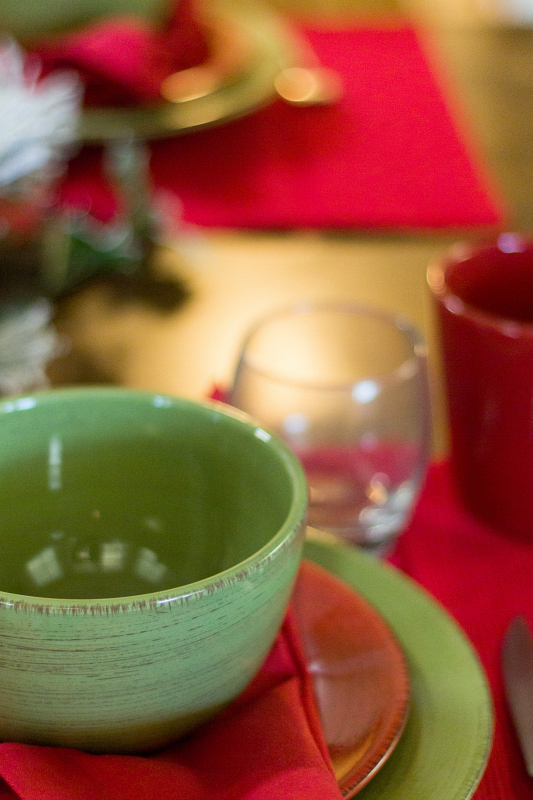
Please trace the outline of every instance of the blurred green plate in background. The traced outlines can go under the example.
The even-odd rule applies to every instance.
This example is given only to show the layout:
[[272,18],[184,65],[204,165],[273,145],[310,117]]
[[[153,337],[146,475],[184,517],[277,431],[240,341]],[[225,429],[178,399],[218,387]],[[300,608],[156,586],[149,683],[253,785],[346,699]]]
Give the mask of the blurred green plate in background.
[[124,108],[98,107],[85,109],[81,119],[79,135],[84,142],[103,142],[133,137],[152,139],[196,130],[225,122],[247,114],[277,98],[275,79],[282,70],[302,63],[304,44],[291,26],[277,12],[259,3],[228,2],[218,3],[220,19],[246,42],[249,55],[236,72],[223,78],[206,93],[178,102],[164,101],[148,105]]

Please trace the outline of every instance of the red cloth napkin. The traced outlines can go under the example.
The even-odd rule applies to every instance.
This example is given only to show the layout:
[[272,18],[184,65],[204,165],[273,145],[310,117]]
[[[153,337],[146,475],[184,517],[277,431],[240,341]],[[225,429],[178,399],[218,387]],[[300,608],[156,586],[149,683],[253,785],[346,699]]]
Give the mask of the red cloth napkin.
[[92,755],[77,750],[10,743],[0,745],[0,800],[125,800],[213,800],[337,800],[341,795],[333,773],[314,702],[313,691],[292,614],[289,610],[281,632],[262,669],[245,692],[220,716],[183,741],[152,756]]
[[[418,33],[411,27],[366,27],[338,30],[307,29],[303,31],[322,65],[338,71],[344,86],[344,96],[338,104],[322,107],[295,108],[279,100],[252,114],[221,126],[152,143],[152,169],[155,187],[176,193],[182,202],[184,222],[207,227],[270,229],[305,228],[368,229],[434,229],[502,225],[505,211],[464,126],[458,119],[435,76]],[[108,217],[115,207],[97,167],[98,156],[94,149],[86,149],[74,161],[64,187],[65,202],[87,208],[88,200],[95,216]],[[113,73],[115,61],[124,57],[113,45],[112,37],[108,47],[99,47],[98,59],[106,58],[105,71]],[[131,80],[125,77],[124,92],[131,96]]]
[[204,28],[197,19],[194,0],[181,0],[170,8],[169,18],[158,28],[137,16],[103,17],[84,29],[41,40],[32,53],[40,58],[44,75],[56,69],[74,69],[81,75],[85,88],[85,106],[125,106],[160,101],[160,83],[171,73],[198,65],[209,57],[209,49]]
[[494,744],[487,769],[474,796],[475,800],[526,800],[533,797],[533,781],[527,776],[505,703],[499,663],[501,643],[506,628],[514,614],[523,614],[533,625],[533,542],[517,541],[480,523],[461,507],[451,478],[448,464],[444,462],[432,466],[410,525],[400,538],[390,560],[426,588],[442,603],[461,625],[476,648],[487,674],[494,700],[496,720]]

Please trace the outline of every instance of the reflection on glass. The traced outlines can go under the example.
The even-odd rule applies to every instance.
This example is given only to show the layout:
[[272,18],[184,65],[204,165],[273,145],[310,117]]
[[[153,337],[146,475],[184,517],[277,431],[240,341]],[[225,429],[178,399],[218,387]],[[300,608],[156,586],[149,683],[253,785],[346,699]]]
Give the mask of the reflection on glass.
[[308,429],[310,425],[310,419],[306,414],[299,412],[291,412],[283,420],[282,424],[284,432],[289,435],[297,435],[305,433]]
[[355,401],[365,404],[374,400],[378,395],[380,391],[380,386],[375,380],[362,380],[355,384],[352,389],[352,396]]

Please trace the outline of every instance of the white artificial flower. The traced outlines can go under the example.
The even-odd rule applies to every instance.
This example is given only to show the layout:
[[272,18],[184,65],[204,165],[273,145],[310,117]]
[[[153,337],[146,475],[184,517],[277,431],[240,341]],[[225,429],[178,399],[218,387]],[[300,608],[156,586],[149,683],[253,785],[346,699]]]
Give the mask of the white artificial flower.
[[59,72],[40,79],[38,62],[28,60],[14,40],[6,39],[0,42],[0,186],[5,186],[43,167],[60,153],[61,149],[72,142],[76,137],[82,94],[81,83],[74,73]]

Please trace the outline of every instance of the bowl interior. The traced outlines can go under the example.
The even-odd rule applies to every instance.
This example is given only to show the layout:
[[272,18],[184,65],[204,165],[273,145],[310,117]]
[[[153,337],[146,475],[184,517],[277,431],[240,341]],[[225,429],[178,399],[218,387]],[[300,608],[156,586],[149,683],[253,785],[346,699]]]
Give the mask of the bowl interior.
[[254,425],[209,406],[138,393],[90,390],[83,392],[51,392],[0,405],[0,592],[69,599],[131,596],[174,588],[213,576],[251,557],[274,537],[298,510],[295,505],[304,503],[298,471],[285,448]]

